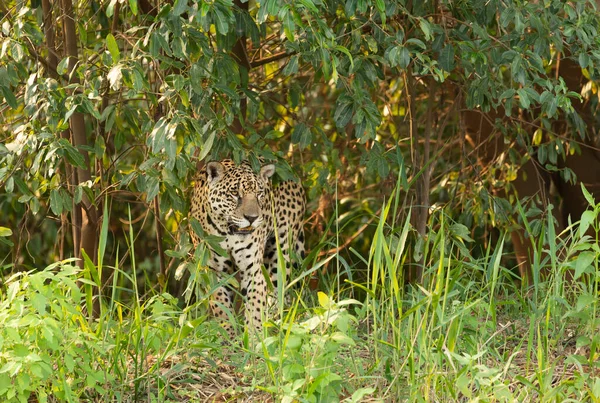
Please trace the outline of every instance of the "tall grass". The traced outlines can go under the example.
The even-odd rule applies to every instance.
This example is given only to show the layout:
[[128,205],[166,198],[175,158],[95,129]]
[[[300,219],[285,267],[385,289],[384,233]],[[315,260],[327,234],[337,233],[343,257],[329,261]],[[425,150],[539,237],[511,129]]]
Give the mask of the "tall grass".
[[[556,237],[551,213],[546,216],[538,242],[532,242],[534,282],[524,293],[516,289],[512,274],[502,263],[506,236],[502,234],[494,247],[488,247],[486,256],[474,260],[466,246],[471,240],[467,228],[454,222],[441,210],[432,212],[431,229],[426,239],[413,245],[407,244],[408,220],[401,225],[388,227],[390,209],[397,201],[391,200],[384,206],[368,258],[370,279],[365,320],[372,355],[383,371],[378,387],[391,401],[450,401],[476,398],[493,401],[539,401],[547,399],[598,399],[600,395],[600,369],[596,362],[600,325],[598,314],[598,267],[600,252],[598,248],[598,213],[600,209],[588,196],[591,208],[580,224],[573,224]],[[406,253],[412,253],[412,260],[423,264],[423,282],[407,289],[401,286],[403,267],[410,259]],[[586,229],[595,224],[596,239],[584,236]],[[549,273],[544,279],[538,275],[545,272]],[[564,281],[572,276],[575,281]]]

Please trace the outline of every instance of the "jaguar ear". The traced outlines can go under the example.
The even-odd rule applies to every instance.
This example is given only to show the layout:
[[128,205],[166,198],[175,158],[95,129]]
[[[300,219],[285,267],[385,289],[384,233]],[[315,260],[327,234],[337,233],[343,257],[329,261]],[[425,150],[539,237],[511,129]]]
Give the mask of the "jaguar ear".
[[275,167],[273,164],[269,164],[262,167],[261,167],[260,171],[260,175],[266,180],[267,180],[271,177],[272,177],[275,172]]
[[209,162],[206,167],[209,182],[213,182],[219,180],[223,175],[225,171],[225,169],[222,163],[220,162]]

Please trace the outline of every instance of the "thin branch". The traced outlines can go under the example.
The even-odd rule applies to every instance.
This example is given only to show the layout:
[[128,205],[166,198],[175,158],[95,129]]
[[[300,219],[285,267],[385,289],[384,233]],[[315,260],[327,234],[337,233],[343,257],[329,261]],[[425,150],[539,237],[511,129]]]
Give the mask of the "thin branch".
[[298,52],[290,52],[285,51],[278,53],[271,56],[256,60],[252,60],[250,63],[250,67],[253,68],[259,67],[266,64],[286,58],[296,54]]

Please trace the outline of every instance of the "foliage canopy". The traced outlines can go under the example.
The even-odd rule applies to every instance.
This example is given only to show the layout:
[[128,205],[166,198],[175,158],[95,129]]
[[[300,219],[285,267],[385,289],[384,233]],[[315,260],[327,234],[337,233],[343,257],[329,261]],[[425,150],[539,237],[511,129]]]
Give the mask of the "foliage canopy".
[[[587,1],[389,1],[385,0],[215,1],[179,0],[155,4],[148,0],[74,2],[70,0],[12,1],[0,7],[2,25],[0,73],[1,112],[0,183],[5,191],[1,198],[7,227],[13,228],[13,264],[22,265],[78,254],[81,246],[95,259],[95,251],[85,246],[86,237],[97,239],[101,203],[109,203],[113,232],[127,220],[123,202],[134,203],[134,217],[145,217],[141,224],[158,232],[158,242],[143,234],[162,253],[161,242],[174,249],[178,243],[176,234],[188,213],[187,192],[199,161],[224,157],[276,160],[280,178],[291,178],[294,165],[315,204],[317,228],[323,229],[331,207],[327,194],[337,191],[353,217],[371,211],[370,201],[388,193],[397,182],[417,207],[447,202],[457,190],[464,214],[458,219],[468,226],[485,222],[494,209],[488,199],[489,190],[512,181],[524,153],[511,153],[509,162],[483,176],[469,167],[476,160],[466,147],[459,118],[463,109],[498,112],[512,118],[504,122],[506,143],[519,142],[526,156],[537,152],[549,170],[560,170],[560,158],[578,148],[574,141],[585,138],[586,124],[573,106],[581,102],[582,95],[573,91],[555,71],[561,60],[573,60],[588,79],[596,76],[600,58],[595,5]],[[557,134],[552,125],[557,118],[566,119],[576,136]],[[525,133],[523,116],[530,116],[538,129],[533,136],[517,137]],[[584,100],[597,105],[595,84],[589,84]],[[424,228],[428,212],[422,211],[417,228]],[[346,227],[354,232],[360,220]],[[562,174],[574,179],[568,168]],[[416,182],[416,194],[409,189]]]

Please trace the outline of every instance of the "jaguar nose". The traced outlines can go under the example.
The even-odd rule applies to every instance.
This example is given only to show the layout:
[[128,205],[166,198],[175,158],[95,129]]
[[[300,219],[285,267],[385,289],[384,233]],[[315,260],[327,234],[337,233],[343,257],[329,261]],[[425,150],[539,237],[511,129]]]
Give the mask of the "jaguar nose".
[[254,215],[244,214],[244,217],[249,223],[250,226],[258,217],[258,215]]

